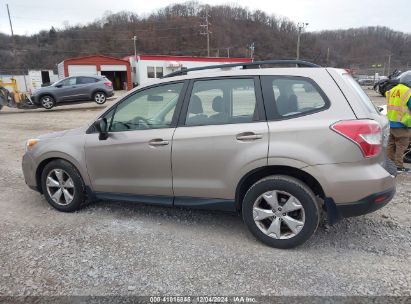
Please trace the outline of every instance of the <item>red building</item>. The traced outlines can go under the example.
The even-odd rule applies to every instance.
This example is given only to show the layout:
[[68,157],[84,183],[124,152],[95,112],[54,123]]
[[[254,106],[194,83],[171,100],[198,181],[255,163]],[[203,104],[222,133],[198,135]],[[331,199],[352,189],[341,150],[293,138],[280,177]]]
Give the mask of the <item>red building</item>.
[[98,55],[88,56],[67,59],[58,64],[58,70],[59,78],[62,78],[72,76],[98,75],[105,76],[112,81],[115,90],[127,89],[128,90],[132,89],[131,67],[129,61],[113,57]]

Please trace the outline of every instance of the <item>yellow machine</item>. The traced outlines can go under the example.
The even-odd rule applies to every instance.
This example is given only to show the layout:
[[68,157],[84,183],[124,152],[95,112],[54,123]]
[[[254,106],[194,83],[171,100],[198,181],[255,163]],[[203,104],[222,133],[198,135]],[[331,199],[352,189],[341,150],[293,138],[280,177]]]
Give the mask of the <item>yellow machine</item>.
[[[29,94],[25,93],[19,92],[16,79],[12,77],[9,82],[4,82],[2,78],[0,78],[0,110],[4,106],[19,108],[31,108],[35,107],[31,101]],[[11,87],[12,91],[6,89],[6,87]]]

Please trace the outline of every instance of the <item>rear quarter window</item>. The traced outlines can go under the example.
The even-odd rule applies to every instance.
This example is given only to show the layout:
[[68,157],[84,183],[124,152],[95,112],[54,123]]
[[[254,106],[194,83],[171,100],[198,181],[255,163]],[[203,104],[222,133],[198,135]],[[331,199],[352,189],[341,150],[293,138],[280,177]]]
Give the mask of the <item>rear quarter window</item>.
[[380,113],[374,104],[368,96],[363,90],[361,87],[349,74],[346,73],[342,75],[342,76],[344,80],[354,91],[360,99],[370,113],[376,114],[380,114]]

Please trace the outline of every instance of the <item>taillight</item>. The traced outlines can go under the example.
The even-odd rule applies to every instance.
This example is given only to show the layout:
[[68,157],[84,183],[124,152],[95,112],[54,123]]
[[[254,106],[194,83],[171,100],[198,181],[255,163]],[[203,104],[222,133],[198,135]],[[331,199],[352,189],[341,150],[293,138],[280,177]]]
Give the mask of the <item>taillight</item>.
[[382,146],[382,131],[380,125],[376,121],[372,120],[351,120],[347,121],[343,121],[337,122],[331,126],[331,129],[352,141],[359,146],[364,156],[368,158],[378,155],[381,150]]
[[104,85],[111,87],[112,86],[112,82],[111,81],[107,81],[103,83],[105,84]]

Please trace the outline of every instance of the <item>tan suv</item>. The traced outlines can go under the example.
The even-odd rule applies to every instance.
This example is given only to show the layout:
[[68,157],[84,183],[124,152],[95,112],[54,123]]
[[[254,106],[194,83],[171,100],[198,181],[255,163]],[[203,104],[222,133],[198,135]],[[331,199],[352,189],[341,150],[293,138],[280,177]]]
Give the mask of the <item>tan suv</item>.
[[[175,206],[240,211],[250,231],[262,242],[277,248],[289,248],[303,243],[316,231],[323,210],[331,224],[343,217],[361,215],[379,209],[391,200],[395,192],[395,166],[390,166],[385,157],[388,129],[387,119],[382,116],[356,82],[344,70],[320,67],[303,61],[269,61],[249,63],[224,65],[180,71],[151,84],[138,87],[122,98],[88,125],[76,129],[43,135],[27,141],[27,151],[23,158],[23,169],[26,182],[31,188],[41,192],[52,206],[61,211],[75,211],[86,201],[109,199]],[[253,69],[265,64],[290,64],[301,67]]]

